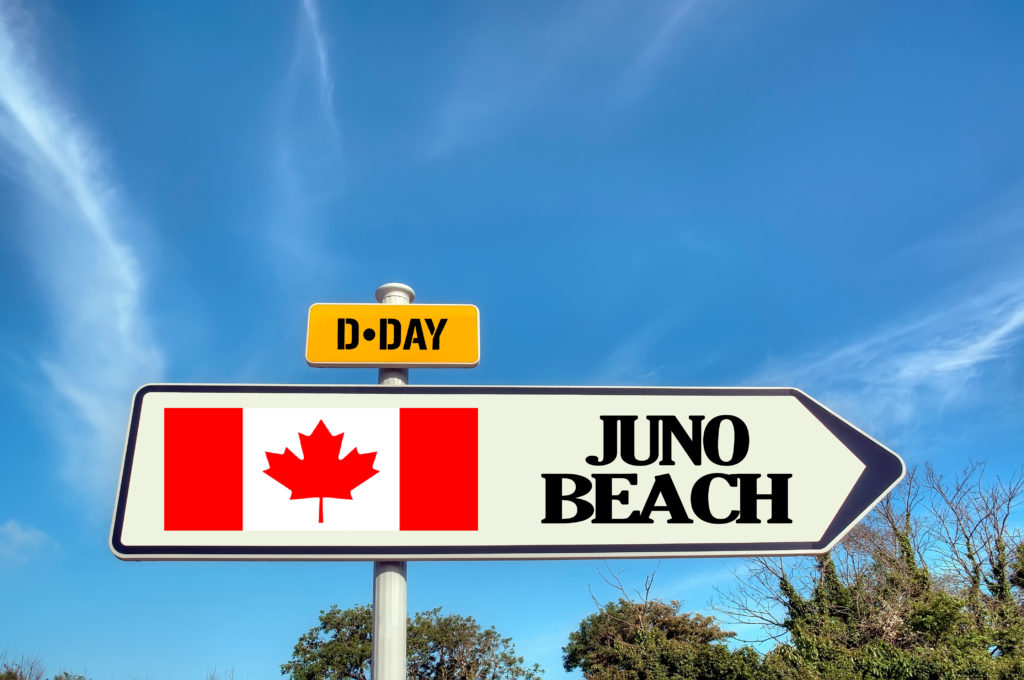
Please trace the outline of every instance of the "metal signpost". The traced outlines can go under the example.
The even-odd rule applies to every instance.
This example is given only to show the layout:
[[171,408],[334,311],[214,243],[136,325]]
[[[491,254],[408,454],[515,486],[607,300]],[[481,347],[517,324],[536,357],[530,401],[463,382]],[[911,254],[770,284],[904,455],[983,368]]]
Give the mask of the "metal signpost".
[[[411,350],[419,350],[419,326],[427,354],[376,356],[380,385],[147,385],[137,392],[133,407],[111,535],[111,549],[122,560],[243,559],[374,560],[373,679],[402,680],[405,675],[406,613],[406,560],[525,559],[785,555],[827,552],[904,476],[900,457],[801,391],[790,388],[545,387],[408,386],[408,365],[429,365],[430,348],[462,346],[460,360],[479,360],[476,307],[411,305],[415,293],[407,285],[388,284],[378,289],[373,311],[344,305],[311,312],[307,360],[318,365],[352,365],[355,332],[394,332],[372,352],[393,352],[400,328]],[[454,307],[473,308],[462,324],[451,321]],[[454,366],[452,353],[439,360]]]
[[[383,680],[402,680],[406,677],[407,655],[407,565],[406,561],[376,560],[373,569],[373,628],[371,662],[373,678]],[[411,305],[416,295],[411,287],[398,283],[380,285],[375,294],[378,302],[387,305]],[[386,386],[408,386],[408,368],[387,367],[378,369],[378,384]],[[429,329],[436,329],[432,336],[439,341],[446,317],[442,312],[434,323],[427,325]],[[342,321],[339,315],[337,325],[338,329],[337,348],[353,343],[342,338],[342,329],[350,324]],[[309,347],[315,334],[313,329],[314,306],[310,311],[310,329],[307,335],[307,362],[310,358]],[[380,323],[381,330],[380,347],[387,348],[391,343],[385,343],[385,330],[390,324],[385,320]],[[479,361],[478,315],[474,313],[473,318],[477,325],[475,361]]]

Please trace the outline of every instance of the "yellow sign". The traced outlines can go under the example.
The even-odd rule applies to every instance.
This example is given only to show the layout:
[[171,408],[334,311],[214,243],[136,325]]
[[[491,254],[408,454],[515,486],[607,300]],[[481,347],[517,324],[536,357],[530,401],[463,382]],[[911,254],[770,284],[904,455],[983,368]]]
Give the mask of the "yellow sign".
[[309,308],[306,356],[308,365],[319,367],[473,367],[479,363],[479,311],[475,305],[432,305],[334,304],[316,303]]

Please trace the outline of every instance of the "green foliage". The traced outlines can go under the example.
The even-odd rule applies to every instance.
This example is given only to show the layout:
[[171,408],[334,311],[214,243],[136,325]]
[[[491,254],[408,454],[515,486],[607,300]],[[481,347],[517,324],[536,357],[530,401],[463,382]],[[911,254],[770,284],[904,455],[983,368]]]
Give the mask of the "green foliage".
[[588,680],[667,680],[677,678],[753,678],[761,666],[759,655],[749,647],[734,653],[721,642],[735,635],[720,628],[712,617],[680,612],[680,602],[666,602],[656,599],[637,602],[622,597],[616,602],[609,602],[583,620],[578,630],[571,633],[568,644],[562,649],[565,670],[581,669]]
[[[410,680],[537,680],[542,672],[539,666],[525,667],[523,658],[516,655],[511,638],[501,637],[493,627],[484,629],[471,617],[443,615],[438,608],[417,614],[408,624],[408,676]],[[363,605],[341,611],[336,605],[325,611],[321,611],[318,625],[300,637],[291,660],[281,666],[281,673],[295,680],[369,680],[371,676],[372,630],[372,607]]]
[[288,675],[294,680],[368,680],[370,676],[370,662],[372,650],[372,608],[366,604],[343,610],[334,605],[327,611],[321,610],[318,625],[300,637],[294,649],[292,659],[281,666],[281,675]]
[[563,650],[566,670],[581,669],[588,680],[681,680],[685,678],[722,678],[758,680],[1004,680],[1024,678],[1024,538],[1010,526],[1012,512],[1024,498],[1024,476],[983,485],[983,466],[973,465],[949,483],[929,469],[923,482],[914,473],[830,554],[802,560],[758,560],[720,610],[741,622],[766,624],[779,643],[763,655],[750,648],[731,650],[723,643],[729,636],[711,618],[679,612],[678,604],[655,601],[633,602],[627,597],[605,605],[582,621]]
[[42,680],[44,673],[43,667],[39,660],[26,657],[16,661],[8,659],[5,652],[0,655],[0,680]]
[[[17,661],[9,660],[5,654],[0,653],[0,680],[44,680],[44,667],[38,659],[23,657]],[[53,676],[52,680],[89,680],[86,676],[63,671]]]
[[473,618],[456,615],[442,615],[439,608],[415,614],[408,631],[408,674],[410,678],[449,680],[534,680],[542,675],[538,665],[528,668],[523,666],[523,658],[516,655],[511,638],[502,638],[494,628],[483,629]]
[[978,632],[967,607],[967,599],[946,591],[932,579],[927,569],[918,565],[903,528],[896,528],[897,559],[877,559],[866,577],[851,583],[841,583],[830,555],[818,559],[818,572],[811,597],[806,599],[799,596],[790,583],[779,589],[791,596],[787,618],[790,635],[789,651],[776,650],[777,656],[799,675],[842,679],[883,678],[895,680],[911,680],[935,678],[999,678],[1006,664],[990,651],[992,637]]
[[[790,639],[765,656],[763,668],[770,677],[857,679],[882,678],[898,680],[953,679],[996,679],[1024,677],[1024,549],[1018,537],[1006,530],[1008,511],[1014,504],[1022,484],[982,487],[973,467],[952,485],[946,486],[941,478],[929,472],[930,508],[939,508],[926,522],[910,512],[921,501],[912,492],[905,496],[905,509],[899,513],[888,500],[872,517],[855,543],[841,547],[848,564],[862,565],[841,576],[830,554],[817,558],[808,594],[802,594],[783,571],[779,577],[777,593],[786,610],[781,624]],[[931,551],[947,558],[942,578],[935,578],[916,548],[912,537],[927,531],[941,543]]]

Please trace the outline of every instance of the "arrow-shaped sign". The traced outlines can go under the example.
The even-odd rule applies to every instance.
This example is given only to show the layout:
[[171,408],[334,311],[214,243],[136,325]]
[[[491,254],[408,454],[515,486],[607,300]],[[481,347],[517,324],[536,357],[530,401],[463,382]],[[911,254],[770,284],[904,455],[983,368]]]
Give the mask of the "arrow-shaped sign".
[[141,388],[134,401],[111,536],[111,549],[122,559],[519,559],[811,554],[828,550],[902,478],[905,466],[898,456],[796,388],[615,388],[553,387],[152,385]]

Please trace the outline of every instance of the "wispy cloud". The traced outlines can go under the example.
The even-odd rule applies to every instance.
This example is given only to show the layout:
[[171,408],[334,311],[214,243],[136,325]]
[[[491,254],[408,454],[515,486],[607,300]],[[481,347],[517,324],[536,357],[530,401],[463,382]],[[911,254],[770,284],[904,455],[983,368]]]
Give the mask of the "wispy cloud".
[[969,395],[986,369],[1001,360],[1020,361],[1020,347],[1024,338],[1024,278],[1014,278],[947,305],[943,309],[894,325],[867,338],[818,356],[770,364],[750,379],[751,384],[793,385],[811,390],[826,403],[874,431],[906,423],[926,410],[954,405]]
[[[963,214],[953,216],[950,223],[940,228],[930,230],[925,237],[892,254],[885,265],[892,276],[897,276],[909,270],[945,278],[960,277],[968,273],[975,276],[989,276],[992,281],[1007,277],[1006,272],[1020,272],[1020,262],[1024,260],[1024,239],[1020,238],[1024,230],[1024,180],[1018,180],[1001,189],[996,189],[990,197]],[[978,263],[984,263],[983,271],[979,272]]]
[[687,19],[691,18],[698,5],[698,0],[682,0],[668,7],[665,15],[654,23],[654,33],[646,42],[642,43],[632,66],[624,75],[624,100],[630,101],[642,93],[649,86],[658,67],[671,53],[683,30],[688,24]]
[[273,141],[269,146],[270,183],[267,243],[275,254],[274,261],[291,272],[296,259],[301,259],[306,272],[321,271],[329,266],[327,259],[315,245],[322,219],[331,203],[342,193],[344,181],[342,137],[334,102],[335,83],[332,73],[328,38],[322,22],[321,7],[317,0],[303,0],[297,11],[292,58],[282,83],[278,109],[270,136]]
[[622,9],[618,0],[611,2],[587,3],[564,11],[554,6],[543,16],[530,15],[527,25],[521,25],[523,15],[513,16],[497,4],[483,15],[462,47],[463,53],[435,114],[428,118],[429,132],[422,149],[423,156],[430,159],[443,157],[469,146],[490,140],[506,132],[517,121],[521,121],[552,93],[558,94],[554,85],[571,75],[580,62],[586,63],[593,55],[594,47],[607,37]]
[[[505,15],[496,5],[472,31],[450,85],[433,119],[422,153],[428,158],[443,157],[469,146],[499,137],[530,116],[531,111],[576,93],[588,99],[587,107],[631,102],[654,82],[658,67],[673,55],[675,48],[699,8],[712,5],[694,0],[665,0],[639,4],[622,0],[611,0],[570,5],[543,5],[544,16],[530,16],[526,26],[517,25],[523,20],[518,6],[516,16]],[[597,91],[591,90],[595,73],[602,75]]]
[[[318,0],[303,0],[298,12],[292,56],[284,85],[283,107],[280,119],[281,131],[286,143],[303,154],[292,154],[292,169],[296,167],[299,161],[307,162],[315,167],[318,157],[337,154],[340,134],[334,103],[334,85],[327,37],[321,21],[321,10]],[[313,101],[319,102],[317,106],[310,106]]]
[[10,518],[6,523],[0,525],[0,566],[18,566],[27,562],[34,556],[44,551],[56,548],[57,544],[51,537],[42,530],[29,526],[24,526]]
[[36,64],[31,31],[25,23],[27,16],[0,2],[0,149],[6,174],[19,184],[24,198],[21,221],[14,227],[29,252],[53,314],[53,344],[39,360],[56,398],[53,410],[56,433],[65,441],[64,477],[78,490],[109,503],[104,492],[113,487],[123,444],[126,418],[131,395],[141,383],[161,376],[162,353],[151,337],[140,308],[143,282],[136,256],[126,239],[127,231],[138,231],[118,197],[118,186],[103,161],[103,154],[75,113],[63,103]]
[[684,20],[693,12],[697,5],[697,0],[682,0],[669,8],[667,15],[661,25],[653,36],[640,52],[636,60],[636,65],[641,68],[649,68],[665,55],[669,49],[675,37],[684,25]]
[[320,98],[325,114],[333,129],[335,118],[333,99],[333,81],[330,70],[325,40],[320,21],[320,10],[316,0],[302,0],[304,24],[308,38],[308,47],[315,59]]
[[645,324],[614,346],[599,367],[590,382],[601,385],[638,384],[657,384],[659,375],[664,366],[653,358],[659,343],[666,337],[671,327],[672,316],[665,314]]

